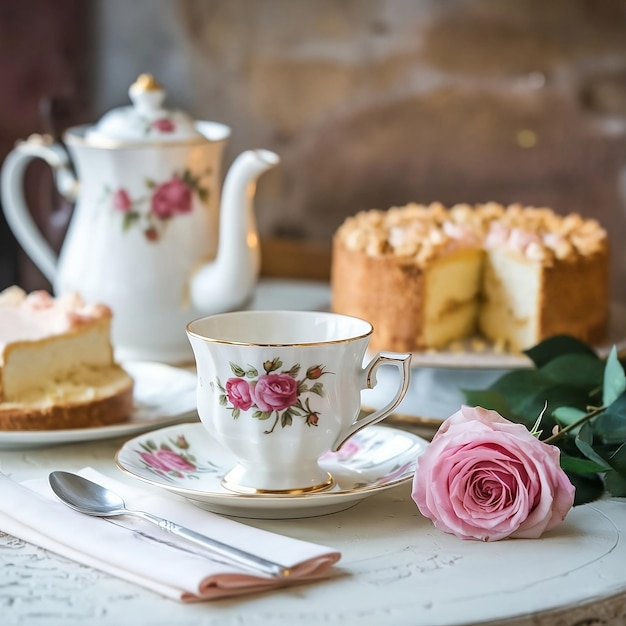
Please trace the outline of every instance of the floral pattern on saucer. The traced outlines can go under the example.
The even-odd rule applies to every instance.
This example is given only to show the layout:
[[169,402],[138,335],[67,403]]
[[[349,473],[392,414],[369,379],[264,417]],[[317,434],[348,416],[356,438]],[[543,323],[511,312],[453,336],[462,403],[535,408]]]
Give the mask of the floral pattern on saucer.
[[198,473],[219,471],[219,467],[210,463],[199,465],[194,454],[187,452],[190,446],[186,439],[185,435],[181,434],[167,441],[161,441],[158,445],[150,438],[140,442],[136,452],[147,469],[155,474],[168,480],[181,479],[199,479]]
[[235,463],[234,457],[216,442],[200,422],[174,425],[141,435],[125,443],[114,458],[118,466],[133,477],[187,498],[198,506],[223,514],[252,518],[277,519],[307,517],[332,513],[346,509],[368,497],[412,480],[416,469],[417,459],[428,443],[412,433],[391,427],[376,425],[366,427],[349,439],[339,451],[325,454],[320,460],[320,466],[331,474],[336,483],[330,490],[309,494],[259,494],[241,495],[228,490],[220,484],[223,477]]

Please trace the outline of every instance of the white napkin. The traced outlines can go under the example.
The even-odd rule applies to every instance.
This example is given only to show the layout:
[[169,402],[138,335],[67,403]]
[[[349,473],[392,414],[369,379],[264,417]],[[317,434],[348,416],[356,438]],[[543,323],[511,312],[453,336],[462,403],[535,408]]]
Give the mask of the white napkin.
[[174,536],[142,520],[136,520],[128,516],[104,519],[78,513],[59,501],[50,489],[47,478],[18,483],[0,473],[0,530],[76,561],[145,587],[165,596],[183,601],[200,601],[256,592],[332,576],[332,566],[342,556],[334,549],[258,529],[201,509],[181,498],[137,490],[101,474],[92,468],[86,468],[77,473],[115,491],[124,498],[127,508],[149,512],[292,569],[292,573],[288,578],[278,579],[255,573],[222,561],[192,544],[176,540]]

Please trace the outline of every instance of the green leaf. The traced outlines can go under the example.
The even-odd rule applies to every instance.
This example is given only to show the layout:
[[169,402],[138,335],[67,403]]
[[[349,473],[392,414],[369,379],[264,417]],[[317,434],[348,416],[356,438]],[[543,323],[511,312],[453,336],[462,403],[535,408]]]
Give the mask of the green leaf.
[[576,446],[587,458],[601,466],[603,466],[606,471],[612,468],[593,448],[593,430],[588,421],[581,428],[575,439]]
[[593,420],[593,429],[594,435],[602,444],[618,444],[626,441],[626,413],[616,410],[618,404],[626,406],[626,394],[624,394],[600,415]]
[[529,349],[523,352],[532,360],[536,367],[540,368],[555,358],[561,355],[577,353],[597,356],[594,350],[587,344],[575,338],[568,335],[557,335],[546,339]]
[[537,367],[541,367],[548,363],[558,356],[565,354],[588,354],[597,356],[593,348],[584,342],[569,335],[554,335],[553,337],[549,337],[531,348],[523,351]]
[[[524,416],[529,416],[528,419],[534,419],[543,408],[546,402],[548,405],[546,415],[550,417],[551,421],[550,429],[555,425],[555,421],[551,413],[559,407],[566,406],[585,410],[587,406],[588,394],[583,390],[561,385],[555,385],[547,387],[541,388],[534,392],[531,391],[528,395],[512,407],[516,414]],[[547,430],[548,419],[543,428]]]
[[562,469],[567,472],[573,472],[579,474],[595,474],[606,471],[605,465],[600,465],[588,459],[580,458],[571,456],[562,453],[560,457],[560,464]]
[[597,474],[591,475],[582,475],[571,472],[566,472],[569,479],[576,489],[575,493],[574,506],[578,506],[587,503],[592,502],[600,498],[604,491],[604,483]]
[[512,420],[513,413],[503,396],[499,392],[490,390],[483,390],[463,389],[462,392],[464,394],[467,404],[471,406],[479,406],[486,409],[494,410],[504,417]]
[[292,425],[293,420],[292,417],[288,411],[285,411],[282,416],[281,419],[281,425],[284,429],[284,427]]
[[252,417],[253,417],[262,421],[265,420],[269,419],[270,415],[271,417],[271,412],[263,412],[259,410],[255,411],[254,410]]
[[609,459],[609,462],[614,469],[622,476],[626,477],[626,443],[623,443]]
[[238,419],[240,415],[240,410],[239,408],[235,408],[234,410],[233,408],[232,415],[233,419]]
[[626,375],[622,366],[618,359],[616,347],[613,346],[607,360],[604,373],[603,392],[603,406],[610,406],[614,401],[626,391]]
[[577,408],[566,406],[562,406],[556,408],[552,413],[553,416],[561,426],[567,426],[576,422],[583,418],[586,414],[586,412]]
[[201,201],[205,204],[208,203],[209,197],[209,192],[208,188],[202,187],[198,187],[197,192]]
[[248,368],[245,373],[245,376],[249,378],[256,378],[258,375],[258,370],[252,366],[248,366]]
[[134,223],[138,220],[140,216],[138,212],[133,211],[129,211],[124,214],[122,224],[122,228],[124,232],[130,229]]
[[608,492],[615,497],[626,497],[626,476],[619,474],[614,470],[606,473],[605,478],[605,485]]
[[575,387],[588,387],[590,390],[601,385],[605,368],[602,360],[595,356],[581,353],[575,353],[558,356],[543,366],[539,370],[546,378],[560,384]]
[[324,395],[323,388],[323,384],[319,382],[317,382],[310,388],[310,392],[311,392],[321,397],[325,396]]
[[188,187],[193,187],[195,182],[190,170],[186,169],[185,169],[182,174],[181,179]]
[[231,370],[235,376],[243,378],[246,374],[245,370],[236,364],[232,362],[230,362],[230,366]]

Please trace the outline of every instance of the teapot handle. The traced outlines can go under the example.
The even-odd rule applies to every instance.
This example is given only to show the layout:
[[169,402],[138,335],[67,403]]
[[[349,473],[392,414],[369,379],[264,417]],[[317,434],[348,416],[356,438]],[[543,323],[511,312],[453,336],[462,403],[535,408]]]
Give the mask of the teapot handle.
[[1,180],[1,197],[3,210],[8,224],[20,245],[49,281],[53,284],[56,274],[58,257],[35,223],[26,203],[24,191],[24,177],[27,165],[35,158],[40,158],[47,162],[53,170],[57,187],[60,193],[70,201],[75,201],[78,182],[72,171],[69,156],[64,147],[54,142],[49,135],[32,135],[27,140],[18,142],[14,148],[7,156],[2,167]]

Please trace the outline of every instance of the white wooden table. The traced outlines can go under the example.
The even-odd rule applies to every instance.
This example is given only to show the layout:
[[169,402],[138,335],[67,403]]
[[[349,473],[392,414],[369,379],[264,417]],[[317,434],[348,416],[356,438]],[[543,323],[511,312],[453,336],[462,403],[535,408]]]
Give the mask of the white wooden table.
[[[410,485],[403,485],[370,498],[345,511],[325,516],[293,520],[239,520],[266,529],[341,549],[340,577],[294,588],[233,599],[185,606],[0,533],[0,624],[38,626],[155,626],[166,624],[208,626],[311,626],[315,625],[376,626],[383,624],[398,626],[458,626],[492,621],[526,626],[542,624],[571,625],[585,623],[622,626],[626,623],[626,501],[609,500],[573,509],[565,523],[540,540],[516,540],[487,543],[462,541],[439,531],[420,515],[410,496]],[[89,465],[122,481],[138,484],[115,468],[112,458],[124,439],[81,443],[48,448],[0,451],[0,470],[18,480],[45,476],[52,469],[76,470]]]
[[[272,531],[338,548],[343,554],[338,566],[340,576],[312,584],[235,599],[185,605],[161,597],[142,588],[62,558],[0,532],[0,626],[243,626],[381,626],[458,626],[487,623],[520,626],[571,626],[585,624],[620,626],[626,625],[626,500],[605,500],[572,510],[565,523],[539,540],[516,540],[487,543],[462,541],[439,531],[420,515],[410,496],[410,485],[406,484],[366,499],[349,510],[324,516],[292,520],[239,520]],[[45,447],[0,450],[0,470],[18,481],[45,476],[53,469],[76,470],[88,466],[138,487],[134,480],[116,468],[113,459],[124,438]],[[282,286],[269,284],[257,300],[257,308],[281,306]],[[323,288],[297,300],[304,309],[325,297]]]

